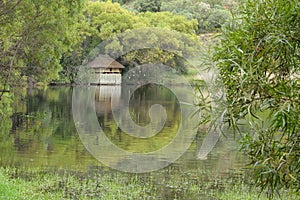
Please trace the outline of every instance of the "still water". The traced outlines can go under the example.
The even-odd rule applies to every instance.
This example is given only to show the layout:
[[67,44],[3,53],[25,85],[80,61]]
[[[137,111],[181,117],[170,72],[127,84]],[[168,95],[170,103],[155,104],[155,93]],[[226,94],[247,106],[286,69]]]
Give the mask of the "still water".
[[[72,98],[73,88],[69,87],[50,87],[44,90],[28,89],[26,94],[15,102],[14,107],[14,113],[6,125],[2,121],[0,133],[0,166],[29,167],[48,169],[55,169],[60,168],[68,170],[85,171],[95,167],[99,167],[108,171],[110,170],[90,154],[86,149],[78,135],[73,118],[72,111]],[[133,92],[129,88],[125,89],[120,86],[93,86],[95,91],[95,110],[98,122],[107,136],[113,144],[127,151],[134,152],[151,152],[161,148],[168,144],[177,133],[179,121],[181,120],[180,110],[180,106],[176,97],[171,91],[163,87],[154,85],[146,85]],[[237,142],[233,139],[233,135],[229,133],[221,136],[214,147],[205,160],[196,159],[200,148],[207,134],[202,131],[198,131],[194,141],[186,152],[177,160],[165,169],[176,169],[186,171],[200,170],[220,175],[225,175],[232,171],[240,169],[246,164],[245,158],[237,151],[238,147]],[[149,111],[150,107],[155,104],[160,104],[165,108],[167,117],[164,127],[155,136],[148,138],[137,138],[127,134],[122,131],[115,121],[112,110],[123,106],[123,96],[130,94],[129,112],[132,119],[135,123],[141,126],[145,126],[150,122]],[[118,161],[117,158],[112,155],[110,159]],[[113,98],[114,104],[112,109],[111,102]]]
[[[148,173],[139,174],[120,172],[105,165],[95,158],[85,147],[77,131],[72,111],[72,101],[74,88],[68,87],[50,87],[44,90],[30,89],[20,97],[16,98],[13,108],[13,115],[0,121],[0,167],[10,166],[23,169],[35,169],[60,173],[61,171],[87,177],[100,177],[109,181],[126,182],[127,186],[121,190],[125,190],[128,185],[135,183],[141,188],[146,188],[151,199],[212,199],[211,190],[221,191],[223,186],[219,184],[222,179],[231,181],[239,177],[239,173],[248,162],[243,155],[238,152],[238,144],[230,133],[223,135],[218,139],[213,135],[208,135],[205,128],[196,129],[196,135],[192,143],[182,156],[171,164],[161,169]],[[91,111],[102,128],[106,137],[117,147],[133,153],[149,153],[160,149],[172,142],[178,131],[181,118],[180,104],[176,96],[168,89],[161,86],[151,85],[146,85],[133,92],[131,87],[112,86],[90,87],[85,90],[92,90],[94,101]],[[129,109],[129,117],[123,119],[126,125],[129,119],[141,126],[145,126],[150,123],[149,110],[152,105],[159,104],[165,108],[166,120],[161,130],[150,138],[137,138],[123,131],[116,122],[112,110],[123,108],[124,98],[130,96]],[[124,165],[124,158],[107,151],[103,153],[110,163]],[[125,161],[126,167],[135,167],[136,162]],[[176,148],[162,158],[161,161],[176,152]],[[206,145],[210,151],[206,154],[200,153]],[[99,143],[96,138],[93,143]],[[116,195],[121,191],[115,191]],[[214,147],[209,148],[210,144]]]

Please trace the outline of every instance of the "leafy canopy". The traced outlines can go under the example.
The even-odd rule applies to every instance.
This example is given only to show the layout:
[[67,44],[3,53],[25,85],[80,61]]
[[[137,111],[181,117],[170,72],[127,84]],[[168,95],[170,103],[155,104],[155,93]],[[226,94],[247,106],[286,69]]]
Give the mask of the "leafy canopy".
[[244,6],[240,8],[241,12],[230,24],[223,29],[221,40],[221,44],[216,50],[214,58],[220,71],[221,77],[226,89],[227,109],[225,120],[238,131],[238,123],[246,119],[249,127],[248,131],[243,131],[243,148],[250,158],[254,171],[254,176],[257,184],[263,189],[270,190],[272,195],[281,188],[292,188],[299,191],[300,185],[300,104],[300,30],[300,2],[296,0],[285,1],[281,0],[249,0]]
[[21,83],[14,81],[21,80],[24,82],[29,79],[33,79],[36,81],[46,82],[57,77],[58,73],[61,69],[60,63],[60,59],[63,53],[69,50],[72,44],[78,40],[77,33],[78,20],[81,14],[81,10],[84,4],[84,0],[70,1],[63,1],[59,0],[47,1],[15,0],[8,1],[0,1],[0,67],[1,73],[0,78],[1,90],[5,90]]
[[198,23],[197,33],[214,32],[219,31],[220,27],[228,20],[229,20],[231,16],[230,12],[221,5],[217,6],[216,2],[212,4],[206,3],[202,1],[196,0],[187,1],[177,0],[170,1],[165,1],[162,3],[161,10],[164,11],[168,11],[177,14],[183,15],[190,19],[197,19]]
[[[85,24],[80,32],[86,36],[77,45],[77,47],[73,53],[64,58],[64,74],[68,76],[69,80],[73,82],[77,72],[78,68],[72,66],[80,66],[93,49],[103,42],[108,40],[121,33],[127,32],[132,29],[155,28],[162,28],[177,31],[190,37],[196,40],[195,34],[197,27],[197,20],[188,20],[185,16],[177,15],[167,12],[160,12],[154,13],[150,12],[140,13],[136,14],[121,7],[118,3],[106,2],[101,2],[89,2],[88,3],[84,11],[85,15]],[[150,62],[154,63],[159,62],[167,64],[174,67],[181,61],[178,61],[174,53],[165,52],[159,49],[151,49],[149,50],[132,51],[118,60],[127,66],[132,66],[136,64],[148,63]],[[130,46],[133,41],[136,43],[161,44],[172,45],[176,46],[180,45],[185,46],[181,43],[167,34],[161,35],[161,38],[157,38],[155,34],[147,33],[142,33],[153,35],[149,40],[145,41],[138,35],[133,32],[132,35],[128,36],[128,41],[120,41],[117,39],[111,41],[105,48],[105,53],[115,54],[123,50],[124,46]]]

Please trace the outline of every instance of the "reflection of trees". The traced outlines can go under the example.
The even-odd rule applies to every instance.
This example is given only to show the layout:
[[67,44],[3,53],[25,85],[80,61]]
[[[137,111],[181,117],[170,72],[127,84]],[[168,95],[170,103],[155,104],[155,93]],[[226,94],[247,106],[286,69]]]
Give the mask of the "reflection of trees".
[[[0,121],[0,165],[4,166],[9,165],[20,165],[24,166],[28,165],[39,166],[54,166],[70,168],[83,169],[87,166],[94,165],[99,165],[99,163],[93,159],[85,149],[77,135],[71,112],[72,101],[71,97],[72,93],[72,88],[49,88],[45,91],[35,90],[29,90],[25,102],[19,101],[15,103],[15,113],[12,118],[8,117],[4,118]],[[161,132],[155,136],[148,139],[142,139],[134,138],[121,131],[115,122],[111,113],[103,113],[98,119],[108,138],[119,147],[134,152],[146,152],[156,150],[168,144],[175,136],[177,132],[180,120],[180,109],[175,97],[169,90],[157,86],[153,87],[143,87],[134,93],[131,99],[131,104],[132,116],[136,122],[147,123],[148,112],[151,105],[158,103],[162,105],[166,108],[167,120]],[[225,172],[236,165],[231,163],[235,158],[232,148],[235,144],[220,140],[214,149],[208,156],[208,160],[204,161],[195,161],[195,145],[181,158],[184,165],[180,165],[181,170],[199,169]],[[112,156],[112,163],[119,163],[124,158]],[[138,122],[137,115],[141,116]],[[13,125],[14,129],[10,129]],[[130,91],[123,91],[129,93]]]
[[1,116],[0,125],[1,129],[0,130],[0,165],[2,165],[5,163],[9,163],[11,159],[13,159],[14,156],[13,143],[14,142],[12,137],[11,137],[9,133],[11,128],[12,124],[11,120],[9,116]]
[[165,108],[167,115],[167,119],[163,129],[153,137],[144,139],[130,136],[122,131],[118,126],[114,120],[111,112],[107,113],[104,115],[98,116],[98,120],[101,126],[109,139],[118,146],[127,150],[135,152],[144,152],[153,151],[158,149],[168,144],[173,138],[178,131],[178,127],[180,123],[180,114],[179,104],[175,96],[171,91],[166,88],[161,87],[156,85],[146,85],[138,89],[133,93],[129,88],[129,91],[123,91],[123,93],[128,94],[128,93],[132,94],[130,101],[129,111],[134,122],[139,125],[144,126],[150,123],[149,111],[151,106],[155,104],[160,104]]
[[166,126],[171,126],[180,120],[179,114],[179,103],[178,103],[175,95],[169,90],[155,85],[149,86],[144,86],[140,88],[132,94],[130,106],[130,110],[131,116],[136,123],[144,125],[150,123],[149,112],[151,106],[155,104],[159,104],[163,106],[166,110],[168,117],[166,122]]
[[[0,149],[7,149],[0,152],[1,156],[2,165],[18,165],[19,162],[26,165],[29,163],[40,166],[50,165],[55,166],[75,166],[83,160],[85,159],[92,160],[91,158],[81,143],[77,135],[71,112],[72,100],[72,88],[50,88],[46,90],[28,90],[26,101],[21,101],[15,102],[15,113],[12,115],[11,120],[1,121],[1,127],[0,134],[1,140],[0,145]],[[8,159],[3,159],[13,154],[15,156]]]

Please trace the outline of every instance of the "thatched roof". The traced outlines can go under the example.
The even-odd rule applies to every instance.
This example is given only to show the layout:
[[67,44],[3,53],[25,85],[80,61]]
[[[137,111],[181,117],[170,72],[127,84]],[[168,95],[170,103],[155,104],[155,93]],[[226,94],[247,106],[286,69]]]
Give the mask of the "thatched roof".
[[92,68],[106,68],[121,69],[125,68],[125,67],[116,61],[112,58],[108,56],[104,55],[100,55],[95,58],[95,59],[88,63],[86,65]]

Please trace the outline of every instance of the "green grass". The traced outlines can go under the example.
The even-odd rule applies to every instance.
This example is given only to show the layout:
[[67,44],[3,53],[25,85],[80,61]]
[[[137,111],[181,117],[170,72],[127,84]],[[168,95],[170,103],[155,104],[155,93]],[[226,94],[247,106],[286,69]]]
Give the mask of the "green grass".
[[38,186],[41,182],[37,179],[32,182],[19,178],[12,178],[8,176],[5,170],[1,169],[0,172],[0,199],[7,200],[38,199],[61,199],[63,193],[59,192],[49,192],[43,193],[43,191],[39,190],[38,191]]
[[[48,172],[36,169],[33,170],[7,169],[0,168],[0,199],[19,199],[104,199],[106,200],[119,199],[205,199],[238,200],[267,199],[264,194],[260,195],[257,189],[252,188],[240,178],[228,178],[221,179],[216,177],[200,176],[195,178],[194,173],[180,173],[176,172],[168,175],[169,172],[164,171],[141,175],[137,174],[129,174],[118,172],[110,172],[101,170],[94,173],[66,172],[65,170]],[[285,191],[282,195],[282,199],[289,200],[299,199],[299,196],[293,196]],[[207,182],[207,178],[213,179]]]
[[21,194],[20,196],[19,190],[20,192],[19,185],[20,184],[14,184],[14,181],[9,180],[7,177],[2,174],[0,174],[0,199],[15,199],[20,198]]

